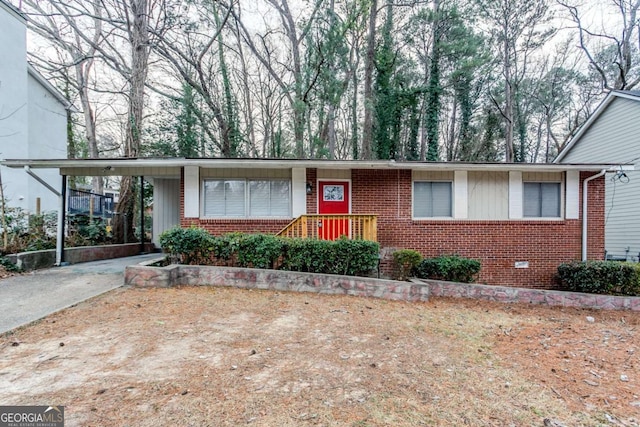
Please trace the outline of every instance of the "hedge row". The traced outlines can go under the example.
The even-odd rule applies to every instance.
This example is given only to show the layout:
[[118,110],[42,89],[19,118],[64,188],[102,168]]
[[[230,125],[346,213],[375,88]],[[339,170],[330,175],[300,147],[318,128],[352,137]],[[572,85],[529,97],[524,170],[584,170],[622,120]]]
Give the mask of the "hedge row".
[[193,227],[189,228],[176,227],[162,233],[159,238],[162,249],[169,255],[173,262],[188,264],[210,265],[223,261],[229,266],[278,269],[293,271],[362,276],[370,274],[378,265],[379,247],[378,243],[366,241],[341,239],[336,241],[329,241],[310,239],[296,239],[277,237],[272,235],[233,233],[217,236],[210,235],[205,229]]
[[457,255],[449,255],[432,258],[423,259],[422,255],[417,251],[406,249],[395,251],[393,255],[396,277],[400,280],[404,280],[410,276],[415,276],[420,278],[450,281],[466,283],[470,283],[474,281],[481,268],[481,264],[479,261],[462,257]]
[[640,296],[640,265],[635,263],[620,262],[614,261],[590,261],[586,262],[574,262],[562,264],[558,267],[558,277],[563,287],[570,291],[601,294],[624,295]]

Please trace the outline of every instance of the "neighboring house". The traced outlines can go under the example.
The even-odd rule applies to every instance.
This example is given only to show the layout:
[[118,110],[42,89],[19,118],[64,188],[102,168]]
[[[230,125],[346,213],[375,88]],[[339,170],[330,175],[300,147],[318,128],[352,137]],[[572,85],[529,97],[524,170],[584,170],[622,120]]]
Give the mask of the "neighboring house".
[[[153,234],[155,243],[160,232],[176,225],[203,227],[215,235],[236,231],[274,233],[294,229],[300,235],[334,238],[343,235],[376,239],[382,246],[382,273],[389,275],[391,254],[394,249],[408,248],[417,250],[427,257],[452,254],[478,259],[483,263],[479,282],[498,285],[551,288],[558,264],[582,258],[582,240],[589,259],[602,259],[604,255],[604,180],[598,173],[614,165],[433,163],[425,162],[233,159],[92,159],[88,160],[7,160],[2,163],[15,169],[29,165],[34,168],[58,167],[63,175],[119,175],[143,176],[154,184]],[[583,185],[587,178],[588,193],[586,205],[581,204]],[[582,229],[584,208],[588,214],[588,233]],[[320,214],[349,215],[340,217],[328,217]]]
[[[0,0],[0,89],[0,158],[21,158],[42,159],[65,158],[67,154],[67,110],[72,107],[66,99],[31,66],[27,63],[26,52],[26,19],[19,11],[4,0]],[[36,211],[37,198],[43,211],[58,209],[58,197],[33,178],[23,172],[3,168],[1,172],[5,198],[10,206]],[[40,178],[56,187],[60,187],[60,177],[56,169],[38,171]]]
[[[640,164],[640,92],[620,91],[611,91],[588,120],[555,159],[553,163],[571,163],[594,162]],[[623,173],[609,173],[606,178],[605,219],[605,247],[608,258],[638,261],[640,250],[640,171],[627,171]]]

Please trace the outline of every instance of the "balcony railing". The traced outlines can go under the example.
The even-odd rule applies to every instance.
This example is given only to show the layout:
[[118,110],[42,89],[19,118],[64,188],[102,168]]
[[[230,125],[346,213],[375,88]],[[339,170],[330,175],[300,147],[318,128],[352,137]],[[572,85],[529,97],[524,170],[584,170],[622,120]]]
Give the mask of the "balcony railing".
[[281,236],[295,238],[311,238],[325,240],[334,240],[344,236],[349,239],[360,240],[365,240],[377,242],[377,215],[335,214],[328,214],[324,215],[314,214],[307,214],[296,218],[276,235]]

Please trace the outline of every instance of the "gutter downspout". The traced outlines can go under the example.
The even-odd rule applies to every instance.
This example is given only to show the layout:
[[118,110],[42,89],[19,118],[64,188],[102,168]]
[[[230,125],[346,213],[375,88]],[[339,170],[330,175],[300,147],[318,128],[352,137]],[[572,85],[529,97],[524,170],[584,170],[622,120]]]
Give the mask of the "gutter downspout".
[[582,262],[587,261],[587,236],[588,238],[587,225],[588,221],[587,219],[588,197],[588,182],[592,180],[596,179],[605,175],[607,171],[606,169],[602,169],[600,172],[594,175],[587,178],[583,181],[582,202]]

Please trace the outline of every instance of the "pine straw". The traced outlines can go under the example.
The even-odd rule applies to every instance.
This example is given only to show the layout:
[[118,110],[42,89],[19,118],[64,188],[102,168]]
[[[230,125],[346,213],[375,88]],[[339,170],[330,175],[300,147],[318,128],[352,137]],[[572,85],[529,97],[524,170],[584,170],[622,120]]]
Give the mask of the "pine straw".
[[[239,426],[421,426],[425,425],[520,426],[542,426],[545,418],[567,425],[600,425],[609,418],[620,425],[637,425],[639,408],[632,405],[638,398],[640,344],[637,314],[554,309],[438,299],[428,303],[409,303],[349,297],[229,289],[188,287],[168,289],[120,289],[84,303],[0,339],[0,403],[64,405],[68,426]],[[597,387],[584,382],[585,374],[599,381]],[[629,378],[628,383],[618,380],[623,370]],[[586,315],[596,317],[595,323],[586,322]],[[593,358],[593,365],[581,366]],[[597,379],[588,370],[597,370]]]

